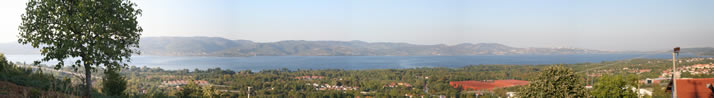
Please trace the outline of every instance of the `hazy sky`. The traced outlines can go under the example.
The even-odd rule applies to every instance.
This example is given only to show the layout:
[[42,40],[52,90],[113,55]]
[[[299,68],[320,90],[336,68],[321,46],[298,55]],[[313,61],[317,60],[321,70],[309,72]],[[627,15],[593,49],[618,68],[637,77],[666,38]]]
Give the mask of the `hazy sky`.
[[[607,50],[659,50],[670,49],[675,46],[690,47],[714,47],[714,0],[547,0],[369,0],[134,0],[144,12],[139,21],[144,30],[143,36],[210,36],[250,40],[261,42],[270,42],[284,40],[360,40],[370,42],[403,42],[421,44],[499,43],[517,47],[570,47]],[[17,38],[17,28],[27,0],[2,0],[0,4],[0,42],[14,42]]]

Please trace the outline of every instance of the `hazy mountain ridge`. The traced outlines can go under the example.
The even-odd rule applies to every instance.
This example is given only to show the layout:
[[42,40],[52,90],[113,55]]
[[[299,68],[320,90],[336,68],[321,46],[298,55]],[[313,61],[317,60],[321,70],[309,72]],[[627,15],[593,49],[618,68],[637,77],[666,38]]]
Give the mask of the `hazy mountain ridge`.
[[710,47],[701,47],[697,48],[683,48],[681,51],[681,53],[688,53],[695,54],[701,56],[714,56],[714,48]]
[[142,38],[140,46],[143,54],[150,55],[181,56],[453,56],[476,55],[504,55],[527,54],[589,54],[612,53],[612,52],[594,50],[571,48],[517,48],[495,43],[483,43],[475,44],[467,43],[455,45],[446,45],[442,44],[434,45],[419,45],[404,43],[392,43],[382,42],[370,43],[362,41],[314,41],[292,40],[273,42],[261,43],[245,40],[232,40],[216,37],[147,37]]
[[[511,55],[532,54],[543,55],[566,54],[592,54],[619,53],[617,52],[572,48],[520,48],[508,46],[496,43],[477,43],[479,44],[466,43],[454,45],[446,45],[442,44],[432,45],[420,45],[405,43],[400,43],[378,42],[372,43],[361,41],[314,41],[292,40],[273,42],[260,43],[247,40],[233,40],[217,37],[143,37],[140,42],[140,49],[143,55],[180,56],[457,56],[480,55]],[[11,54],[37,54],[39,49],[33,49],[29,46],[25,46],[14,43],[4,43],[0,45],[0,51]]]

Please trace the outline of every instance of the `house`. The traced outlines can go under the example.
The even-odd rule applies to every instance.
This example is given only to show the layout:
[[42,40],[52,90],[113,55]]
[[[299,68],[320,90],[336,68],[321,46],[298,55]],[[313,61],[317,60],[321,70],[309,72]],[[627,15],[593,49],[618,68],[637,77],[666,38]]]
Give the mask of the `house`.
[[632,87],[631,86],[631,90],[632,90],[638,94],[638,97],[642,98],[643,97],[648,96],[652,96],[652,94],[653,92],[649,90],[640,88],[641,89],[639,89]]
[[[172,81],[163,81],[163,83],[161,84],[168,86],[181,86],[189,84],[189,80],[176,80]],[[207,82],[209,81],[201,80],[197,80],[193,81],[193,82],[199,85],[209,85],[211,84]]]
[[[714,78],[698,78],[694,79],[676,79],[676,92],[678,97],[681,98],[714,98],[714,85],[713,87],[714,82]],[[667,88],[667,92],[671,92],[672,87],[672,83],[671,81],[669,85]]]
[[647,85],[652,84],[657,84],[661,83],[662,80],[669,80],[672,78],[646,78],[645,80],[641,80],[639,81],[641,85],[642,84],[649,84]]
[[384,87],[392,87],[392,88],[401,86],[404,87],[412,87],[412,85],[408,83],[402,82],[392,82],[390,83],[385,85]]
[[492,90],[496,88],[511,87],[513,86],[526,85],[530,82],[527,81],[519,80],[489,80],[485,81],[452,81],[448,83],[455,88],[459,87],[459,86],[463,88],[465,90]]
[[343,86],[334,85],[326,84],[322,84],[322,85],[315,83],[309,84],[311,83],[306,83],[306,85],[315,87],[316,90],[358,90],[359,88],[359,87]]
[[306,79],[305,80],[322,79],[325,78],[323,77],[325,76],[299,76],[297,77],[294,78],[300,80]]
[[506,92],[506,98],[515,98],[516,95],[517,97],[517,92]]
[[640,72],[639,73],[651,72],[651,69],[642,69],[638,71]]

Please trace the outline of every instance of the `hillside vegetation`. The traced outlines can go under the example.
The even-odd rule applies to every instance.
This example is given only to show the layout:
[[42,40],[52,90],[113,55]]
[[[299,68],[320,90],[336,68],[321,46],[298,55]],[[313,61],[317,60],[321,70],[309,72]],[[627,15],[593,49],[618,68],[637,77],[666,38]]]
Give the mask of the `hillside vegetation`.
[[[195,69],[171,70],[165,70],[160,68],[132,67],[122,70],[121,74],[127,78],[127,85],[126,96],[149,97],[179,97],[183,96],[226,97],[245,97],[249,94],[256,97],[364,97],[368,96],[377,97],[430,96],[446,96],[473,97],[475,92],[462,90],[458,87],[451,86],[448,82],[469,80],[482,81],[509,79],[535,81],[539,79],[534,76],[551,65],[473,65],[460,68],[426,68],[392,69],[354,70],[331,69],[327,70],[291,70],[285,69],[263,70],[258,72],[247,70],[236,71],[217,68],[211,68],[204,70]],[[627,75],[631,78],[639,80],[662,77],[661,73],[671,67],[671,61],[664,59],[632,59],[628,60],[612,61],[594,63],[565,64],[561,66],[573,70],[569,72],[581,78],[574,78],[585,82],[577,85],[593,85],[598,86],[598,82],[604,78],[597,78],[602,75]],[[36,88],[40,91],[51,91],[72,93],[46,85],[59,85],[60,81],[46,82],[52,81],[53,77],[41,74],[36,74],[30,69],[14,67],[15,71],[3,71],[0,75],[7,81],[23,86]],[[681,58],[680,68],[698,64],[710,64],[714,62],[714,58]],[[517,90],[520,86],[496,89],[492,92],[482,92],[490,96],[506,97],[506,92]],[[658,97],[667,95],[663,90],[657,89],[663,87],[662,85],[638,85],[643,88],[653,89]],[[203,81],[193,84],[174,85],[178,81]],[[683,77],[711,77],[710,75],[698,75],[683,75]],[[72,68],[61,68],[65,71],[72,71]],[[104,76],[98,73],[94,76]],[[251,86],[251,91],[246,90]]]
[[0,98],[29,98],[27,97],[36,98],[42,97],[53,98],[81,98],[78,96],[67,94],[54,91],[47,91],[31,87],[25,86],[17,85],[13,83],[2,81],[0,81]]
[[0,98],[27,97],[36,97],[40,96],[51,97],[75,97],[71,95],[78,92],[75,87],[68,78],[60,79],[55,77],[51,74],[44,73],[40,71],[30,68],[19,67],[12,63],[7,61],[4,56],[0,52]]

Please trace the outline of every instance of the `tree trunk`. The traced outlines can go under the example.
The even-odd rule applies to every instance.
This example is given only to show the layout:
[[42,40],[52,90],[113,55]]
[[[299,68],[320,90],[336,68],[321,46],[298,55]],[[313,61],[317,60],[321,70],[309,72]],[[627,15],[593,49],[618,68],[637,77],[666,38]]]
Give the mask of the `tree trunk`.
[[88,65],[83,66],[85,67],[85,87],[83,91],[84,91],[84,96],[87,98],[91,98],[91,85],[92,87],[91,78],[92,80],[91,75],[91,67],[92,66]]

